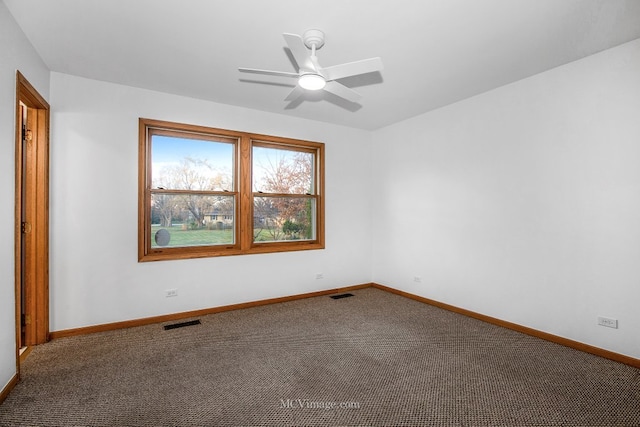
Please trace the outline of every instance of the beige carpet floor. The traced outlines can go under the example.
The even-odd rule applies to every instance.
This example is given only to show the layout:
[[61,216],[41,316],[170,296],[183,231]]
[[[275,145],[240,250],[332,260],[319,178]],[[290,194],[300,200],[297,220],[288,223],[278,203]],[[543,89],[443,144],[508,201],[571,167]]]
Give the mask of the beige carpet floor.
[[23,379],[0,407],[0,426],[581,426],[640,427],[640,370],[453,313],[374,288],[353,291],[353,297],[338,299],[319,297],[199,317],[201,324],[166,331],[161,324],[61,339],[35,348],[22,367]]

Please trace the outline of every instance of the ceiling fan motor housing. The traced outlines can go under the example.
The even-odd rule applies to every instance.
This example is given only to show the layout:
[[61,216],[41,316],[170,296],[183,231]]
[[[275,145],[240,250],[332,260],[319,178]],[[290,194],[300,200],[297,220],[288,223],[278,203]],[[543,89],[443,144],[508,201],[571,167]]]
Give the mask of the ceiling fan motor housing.
[[314,29],[310,29],[305,31],[302,38],[304,43],[307,48],[311,49],[315,44],[315,49],[319,49],[324,45],[325,39],[325,34],[320,30]]

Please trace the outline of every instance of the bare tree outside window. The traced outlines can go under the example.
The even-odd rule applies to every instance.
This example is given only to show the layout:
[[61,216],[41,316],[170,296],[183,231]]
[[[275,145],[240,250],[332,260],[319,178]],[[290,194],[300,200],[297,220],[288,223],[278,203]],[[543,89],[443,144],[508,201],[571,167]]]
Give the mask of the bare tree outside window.
[[254,145],[253,152],[254,192],[259,194],[254,200],[254,241],[304,240],[313,239],[313,229],[314,205],[312,195],[314,191],[314,164],[315,156],[312,152],[265,147]]
[[151,139],[152,167],[152,184],[151,210],[152,232],[156,233],[161,229],[165,229],[170,237],[166,240],[153,239],[152,246],[189,246],[233,243],[234,213],[233,197],[218,194],[233,188],[233,145],[223,142],[162,135],[154,135]]

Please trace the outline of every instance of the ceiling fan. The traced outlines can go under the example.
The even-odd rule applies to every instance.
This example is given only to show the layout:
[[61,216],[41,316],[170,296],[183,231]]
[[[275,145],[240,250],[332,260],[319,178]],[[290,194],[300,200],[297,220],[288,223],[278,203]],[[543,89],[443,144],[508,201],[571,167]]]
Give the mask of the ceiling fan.
[[377,57],[323,68],[319,64],[316,51],[324,45],[324,34],[321,30],[312,29],[304,32],[302,36],[295,34],[284,33],[283,36],[298,68],[298,73],[265,70],[248,68],[239,68],[239,72],[296,78],[298,79],[297,85],[285,99],[287,101],[293,101],[304,95],[305,90],[312,91],[323,90],[352,102],[357,102],[362,96],[357,92],[337,81],[344,78],[374,72],[381,71],[383,67],[381,58]]

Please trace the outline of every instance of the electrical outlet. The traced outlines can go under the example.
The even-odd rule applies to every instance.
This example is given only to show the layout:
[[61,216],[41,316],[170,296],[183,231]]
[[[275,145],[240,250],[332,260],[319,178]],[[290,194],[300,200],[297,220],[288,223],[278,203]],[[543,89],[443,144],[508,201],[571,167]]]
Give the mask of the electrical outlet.
[[178,292],[177,289],[167,289],[169,290],[165,290],[165,297],[176,297],[178,296]]
[[618,320],[616,319],[600,316],[598,316],[598,325],[611,328],[617,329],[618,327]]
[[323,279],[324,277],[323,273],[317,273],[315,277],[317,279]]
[[420,276],[414,276],[413,279],[413,281],[417,283],[421,283],[422,280]]

